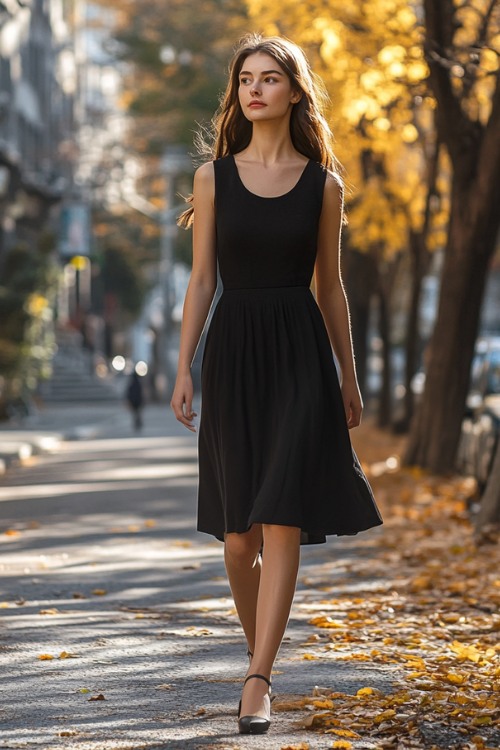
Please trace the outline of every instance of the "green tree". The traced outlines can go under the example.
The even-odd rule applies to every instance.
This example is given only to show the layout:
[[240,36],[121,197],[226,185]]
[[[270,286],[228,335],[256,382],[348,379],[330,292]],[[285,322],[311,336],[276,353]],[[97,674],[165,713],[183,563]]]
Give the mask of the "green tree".
[[54,239],[50,233],[42,233],[37,245],[19,244],[10,249],[4,261],[0,281],[0,415],[5,416],[6,402],[34,390],[40,378],[50,376],[50,366],[55,346],[52,312],[57,280],[57,268],[53,257]]
[[[184,144],[188,151],[194,152],[193,141],[198,127],[207,127],[216,108],[225,83],[227,66],[234,44],[247,28],[247,12],[245,0],[207,0],[195,4],[174,0],[167,3],[154,0],[98,0],[107,10],[111,9],[114,20],[112,52],[121,64],[124,75],[122,101],[131,124],[126,137],[126,149],[139,161],[141,174],[137,178],[136,191],[161,212],[165,202],[165,185],[160,162],[165,146],[174,143]],[[120,218],[126,239],[134,242],[141,253],[147,249],[153,262],[158,262],[160,235],[159,223],[136,211],[125,211]],[[100,213],[93,230],[102,242],[115,235],[116,217]],[[179,231],[174,244],[174,258],[189,263],[191,259],[190,234]],[[192,174],[179,176],[175,191],[180,202],[192,189]],[[137,238],[134,228],[141,228],[141,238]]]
[[124,242],[115,240],[105,245],[102,256],[101,278],[104,294],[113,295],[119,303],[121,309],[133,317],[137,317],[141,311],[146,289],[146,283],[138,261],[133,249]]

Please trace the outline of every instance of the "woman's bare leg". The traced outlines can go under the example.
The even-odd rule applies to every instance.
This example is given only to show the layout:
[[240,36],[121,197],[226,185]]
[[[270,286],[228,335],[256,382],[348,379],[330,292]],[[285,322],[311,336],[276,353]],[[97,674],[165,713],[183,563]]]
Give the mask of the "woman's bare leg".
[[249,650],[253,653],[255,644],[256,617],[257,603],[261,573],[261,563],[259,552],[262,545],[262,525],[254,524],[247,533],[231,533],[225,535],[224,557],[227,574],[236,608],[247,640]]
[[[287,625],[294,596],[300,557],[300,529],[296,527],[273,525],[262,525],[264,545],[261,576],[258,592],[255,629],[255,648],[248,674],[260,673],[269,679]],[[242,697],[241,715],[259,715],[265,717],[269,715],[268,687],[263,680],[253,679],[246,684]]]

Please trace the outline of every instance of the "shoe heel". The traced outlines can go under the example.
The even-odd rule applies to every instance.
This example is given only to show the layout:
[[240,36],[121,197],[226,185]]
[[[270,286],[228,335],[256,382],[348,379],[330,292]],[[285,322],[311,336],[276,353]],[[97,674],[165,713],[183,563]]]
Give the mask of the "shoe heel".
[[[264,718],[256,715],[247,715],[240,718],[241,710],[241,701],[240,699],[238,710],[238,728],[240,734],[264,734],[269,730],[270,724],[270,720]],[[271,688],[271,681],[263,675],[257,674],[251,674],[245,679],[243,687],[244,687],[247,681],[253,678],[263,679],[269,685],[269,693]]]

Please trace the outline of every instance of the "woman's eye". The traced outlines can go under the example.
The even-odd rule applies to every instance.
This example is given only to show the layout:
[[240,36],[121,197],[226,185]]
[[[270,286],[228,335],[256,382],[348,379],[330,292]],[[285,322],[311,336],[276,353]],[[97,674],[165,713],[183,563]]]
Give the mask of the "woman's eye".
[[272,77],[266,77],[265,81],[268,82],[276,82],[277,80],[276,78]]

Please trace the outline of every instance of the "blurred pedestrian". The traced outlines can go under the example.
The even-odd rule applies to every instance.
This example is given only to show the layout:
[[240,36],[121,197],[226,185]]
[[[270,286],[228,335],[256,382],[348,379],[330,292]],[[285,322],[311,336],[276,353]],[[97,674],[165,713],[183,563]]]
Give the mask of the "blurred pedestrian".
[[133,416],[133,427],[136,431],[140,431],[143,426],[143,418],[142,414],[144,401],[143,396],[143,389],[140,377],[134,369],[130,377],[126,392],[126,397]]
[[[233,59],[227,88],[216,120],[211,159],[196,170],[191,207],[178,220],[185,227],[194,219],[193,266],[184,306],[177,378],[171,404],[178,420],[195,432],[191,364],[215,293],[217,262],[224,288],[209,327],[202,364],[202,410],[199,431],[198,529],[224,541],[225,564],[234,600],[247,641],[250,664],[244,683],[238,716],[239,733],[263,734],[270,726],[270,674],[287,625],[297,579],[301,544],[326,542],[326,535],[354,534],[382,523],[370,488],[351,445],[348,430],[361,422],[362,402],[355,372],[347,304],[339,268],[344,189],[339,164],[332,150],[333,137],[320,108],[322,89],[300,48],[284,38],[251,35],[243,39]],[[343,375],[340,387],[332,352],[333,345]],[[309,290],[314,272],[317,301]]]

